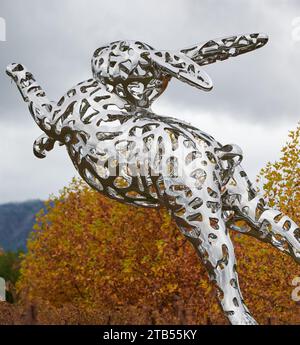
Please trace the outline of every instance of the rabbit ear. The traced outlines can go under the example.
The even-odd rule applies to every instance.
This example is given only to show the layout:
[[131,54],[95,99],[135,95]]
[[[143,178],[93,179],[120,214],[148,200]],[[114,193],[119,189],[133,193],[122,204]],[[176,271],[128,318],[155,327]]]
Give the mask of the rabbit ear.
[[171,76],[189,84],[205,91],[209,91],[213,88],[213,84],[209,76],[202,70],[201,70],[200,66],[183,53],[182,52],[166,51],[157,51],[153,50],[142,53],[142,57],[148,61],[157,65],[158,65],[161,70],[165,72]]
[[268,36],[264,34],[260,33],[256,33],[252,34],[248,34],[226,37],[214,40],[211,40],[180,50],[181,53],[183,53],[199,65],[201,66],[224,60],[233,57],[246,53],[250,52],[256,49],[263,47],[268,41]]

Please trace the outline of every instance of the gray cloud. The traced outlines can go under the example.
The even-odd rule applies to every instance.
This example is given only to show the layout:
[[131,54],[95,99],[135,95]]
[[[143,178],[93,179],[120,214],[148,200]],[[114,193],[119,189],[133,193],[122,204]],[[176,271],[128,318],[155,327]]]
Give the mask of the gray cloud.
[[[159,114],[164,109],[168,115],[175,115],[182,118],[189,118],[188,112],[200,115],[194,122],[206,131],[205,114],[209,114],[216,119],[226,118],[232,126],[236,125],[238,130],[245,130],[247,123],[258,134],[266,127],[265,139],[275,144],[279,142],[272,134],[285,133],[278,130],[297,123],[300,106],[300,99],[298,95],[298,74],[300,70],[300,43],[292,40],[292,20],[300,14],[300,3],[295,0],[252,0],[245,2],[234,0],[181,0],[124,1],[116,0],[110,2],[104,1],[54,0],[50,2],[34,0],[1,0],[0,16],[6,19],[7,29],[7,42],[0,42],[0,122],[1,136],[7,141],[0,149],[2,160],[0,168],[0,201],[23,199],[29,197],[42,197],[62,186],[75,173],[61,149],[41,163],[32,156],[31,144],[39,133],[14,85],[10,83],[4,72],[6,65],[12,62],[21,62],[27,65],[47,92],[50,99],[56,100],[73,85],[90,77],[90,58],[94,49],[110,41],[121,39],[139,39],[159,49],[176,49],[206,40],[237,33],[266,32],[271,37],[268,45],[256,52],[205,67],[214,81],[215,87],[211,93],[205,93],[174,80],[154,108]],[[258,165],[251,159],[250,169],[257,172]],[[232,141],[241,140],[243,145],[243,138],[232,133]],[[265,150],[273,157],[275,151]],[[26,180],[26,188],[21,183],[21,179]],[[215,131],[221,136],[221,131]]]

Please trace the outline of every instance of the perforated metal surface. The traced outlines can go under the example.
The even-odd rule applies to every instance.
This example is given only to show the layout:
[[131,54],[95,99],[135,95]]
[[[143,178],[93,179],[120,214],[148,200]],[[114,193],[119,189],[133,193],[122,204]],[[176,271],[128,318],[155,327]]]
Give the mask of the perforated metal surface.
[[[34,154],[41,159],[52,149],[55,141],[65,145],[75,167],[83,179],[93,188],[109,197],[128,204],[147,207],[165,206],[169,210],[183,234],[191,241],[207,269],[211,279],[217,287],[221,307],[232,324],[256,324],[245,305],[239,288],[234,251],[228,232],[228,228],[253,236],[278,248],[300,262],[300,230],[292,220],[267,207],[264,200],[252,186],[241,166],[242,151],[236,144],[221,145],[214,138],[189,124],[179,120],[154,114],[151,109],[152,102],[163,93],[172,77],[205,91],[211,90],[212,82],[201,66],[220,61],[260,48],[267,43],[267,37],[261,33],[213,40],[176,51],[159,51],[142,42],[132,41],[118,41],[97,49],[92,58],[92,78],[78,84],[67,92],[57,103],[48,100],[30,72],[22,64],[13,64],[7,67],[7,72],[16,83],[34,119],[44,133],[34,144]],[[247,225],[238,228],[237,220],[244,220]]]

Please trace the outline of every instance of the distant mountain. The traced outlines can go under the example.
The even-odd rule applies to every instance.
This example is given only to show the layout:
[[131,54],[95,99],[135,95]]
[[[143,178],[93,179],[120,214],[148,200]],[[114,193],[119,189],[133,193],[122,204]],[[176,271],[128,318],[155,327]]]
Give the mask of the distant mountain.
[[32,230],[33,225],[35,222],[35,215],[40,209],[44,207],[43,201],[39,200],[33,200],[31,201],[12,203],[0,204],[0,245],[5,251],[21,249],[26,250],[26,242],[29,234]]

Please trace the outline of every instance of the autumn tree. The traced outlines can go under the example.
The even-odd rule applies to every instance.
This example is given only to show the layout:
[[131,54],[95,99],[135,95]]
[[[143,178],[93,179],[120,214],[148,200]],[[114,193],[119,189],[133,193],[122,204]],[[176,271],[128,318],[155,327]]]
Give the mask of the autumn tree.
[[[220,323],[224,321],[213,298],[209,297],[211,290],[203,268],[199,264],[198,259],[167,213],[163,210],[146,209],[128,206],[112,201],[87,187],[83,182],[74,180],[69,187],[64,189],[59,197],[49,200],[47,204],[47,212],[41,211],[37,218],[35,229],[28,243],[28,251],[21,269],[22,277],[19,283],[19,292],[26,292],[26,298],[41,298],[59,307],[69,303],[86,313],[91,313],[96,309],[101,310],[104,319],[112,318],[116,322],[149,322],[149,320],[162,318],[164,322],[175,322],[176,317],[180,317],[180,299],[194,308],[193,312],[197,314],[197,319],[205,319],[209,314],[209,310],[216,310]],[[98,314],[97,320],[101,319]]]
[[275,163],[268,162],[265,168],[261,170],[260,177],[263,182],[264,182],[263,187],[265,194],[269,200],[270,207],[275,207],[279,209],[284,213],[293,219],[296,223],[300,224],[300,147],[299,143],[300,139],[300,124],[298,124],[297,128],[289,132],[289,140],[284,146],[281,151],[281,156],[278,161],[274,162]]
[[2,251],[0,253],[0,277],[4,279],[6,283],[6,301],[12,303],[16,301],[15,285],[18,279],[20,274],[19,270],[20,266],[21,257],[23,253],[20,249],[16,252],[10,251],[6,252]]

